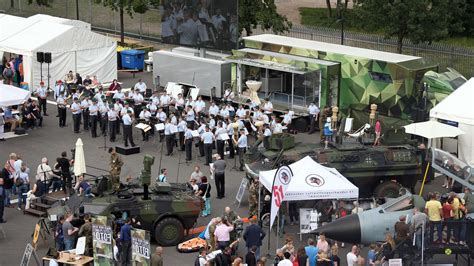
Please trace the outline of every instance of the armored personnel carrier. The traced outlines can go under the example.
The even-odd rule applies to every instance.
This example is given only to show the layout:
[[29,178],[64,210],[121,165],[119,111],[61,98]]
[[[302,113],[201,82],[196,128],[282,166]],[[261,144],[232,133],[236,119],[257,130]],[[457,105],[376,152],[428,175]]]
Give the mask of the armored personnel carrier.
[[134,218],[140,223],[139,228],[149,231],[159,245],[166,246],[171,246],[176,245],[182,241],[186,230],[191,229],[195,224],[203,206],[202,198],[195,195],[190,187],[185,184],[179,184],[160,182],[151,185],[150,179],[151,167],[154,161],[154,156],[145,155],[144,162],[144,167],[139,178],[130,180],[127,184],[121,184],[120,190],[116,191],[109,189],[111,185],[107,176],[96,178],[96,183],[92,191],[95,197],[89,198],[85,197],[71,196],[67,203],[67,207],[53,208],[48,212],[49,216],[53,214],[58,215],[63,214],[66,210],[73,213],[85,213],[110,217],[111,221],[118,221],[126,212],[126,216]]
[[310,156],[317,162],[325,166],[335,168],[350,181],[359,188],[359,197],[397,197],[401,187],[409,188],[412,192],[418,180],[422,178],[421,157],[413,146],[407,144],[389,146],[385,145],[379,146],[365,145],[355,141],[347,141],[340,143],[332,143],[329,149],[324,149],[324,145],[313,143],[296,143],[292,135],[281,134],[271,136],[269,148],[258,147],[258,143],[248,151],[244,158],[246,175],[250,178],[258,176],[259,172],[274,169],[281,165],[287,165],[299,160],[306,156]]

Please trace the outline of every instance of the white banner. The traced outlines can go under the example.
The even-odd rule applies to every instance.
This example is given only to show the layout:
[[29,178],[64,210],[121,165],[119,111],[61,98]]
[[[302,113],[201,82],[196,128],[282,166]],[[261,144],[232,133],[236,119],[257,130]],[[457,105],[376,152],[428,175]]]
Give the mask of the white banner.
[[281,166],[276,171],[273,183],[272,190],[271,210],[271,214],[270,229],[274,222],[276,216],[282,203],[283,203],[288,186],[292,179],[293,175],[291,168],[288,166]]

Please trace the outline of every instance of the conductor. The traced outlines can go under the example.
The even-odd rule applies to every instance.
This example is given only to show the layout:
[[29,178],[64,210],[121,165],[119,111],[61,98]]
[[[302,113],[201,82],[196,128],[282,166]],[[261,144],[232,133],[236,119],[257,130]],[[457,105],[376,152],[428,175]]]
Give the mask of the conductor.
[[132,111],[130,110],[132,109],[128,109],[126,114],[124,114],[122,118],[123,124],[123,128],[125,143],[125,147],[128,147],[128,142],[130,142],[131,146],[134,147],[136,146],[133,140],[132,131],[132,126],[133,120],[131,116]]

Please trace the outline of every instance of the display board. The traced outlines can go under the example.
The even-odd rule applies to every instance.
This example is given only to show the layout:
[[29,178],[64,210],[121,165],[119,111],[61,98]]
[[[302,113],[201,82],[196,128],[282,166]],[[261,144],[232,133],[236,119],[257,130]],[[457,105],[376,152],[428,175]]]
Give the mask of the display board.
[[93,244],[93,248],[94,266],[104,266],[113,265],[113,240],[112,228],[106,216],[97,216],[92,218],[92,230]]
[[40,261],[36,254],[35,250],[31,244],[29,242],[26,246],[22,259],[20,263],[21,266],[28,266],[32,254],[34,258],[35,259],[36,265],[40,266]]
[[132,266],[151,266],[151,253],[150,236],[149,232],[141,229],[137,229],[133,228],[131,233],[132,245]]
[[307,234],[314,230],[318,228],[319,213],[318,213],[316,209],[306,208],[300,208],[299,210],[299,214],[300,220],[299,218],[300,226],[300,241],[302,238],[302,234]]
[[246,189],[248,184],[248,181],[246,177],[243,177],[239,189],[237,193],[235,201],[237,202],[239,207]]
[[210,0],[204,1],[184,0],[179,2],[172,0],[163,0],[160,9],[162,10],[161,25],[161,38],[163,43],[167,43],[179,45],[229,51],[237,48],[239,34],[238,29],[238,18],[237,14],[238,6],[238,0]]

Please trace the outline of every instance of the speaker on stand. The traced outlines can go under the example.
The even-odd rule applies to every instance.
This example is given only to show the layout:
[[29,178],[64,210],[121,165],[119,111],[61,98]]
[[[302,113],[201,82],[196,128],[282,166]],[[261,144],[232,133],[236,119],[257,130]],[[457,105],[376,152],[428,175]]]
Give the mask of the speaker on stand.
[[45,52],[44,55],[44,62],[47,63],[47,77],[48,79],[47,84],[47,88],[50,89],[50,63],[52,63],[52,57],[50,52]]
[[37,52],[37,62],[41,63],[40,64],[40,69],[41,83],[43,80],[42,65],[43,62],[44,64],[44,53],[42,52]]

